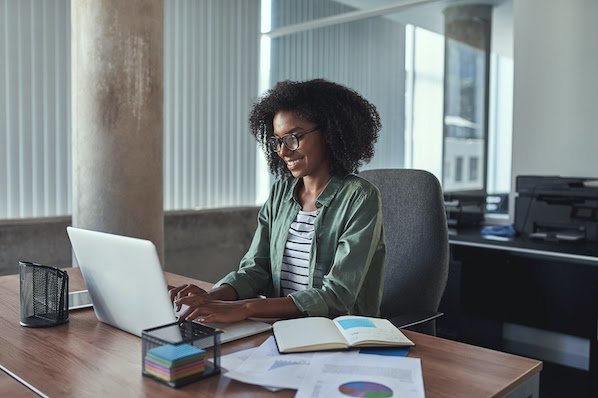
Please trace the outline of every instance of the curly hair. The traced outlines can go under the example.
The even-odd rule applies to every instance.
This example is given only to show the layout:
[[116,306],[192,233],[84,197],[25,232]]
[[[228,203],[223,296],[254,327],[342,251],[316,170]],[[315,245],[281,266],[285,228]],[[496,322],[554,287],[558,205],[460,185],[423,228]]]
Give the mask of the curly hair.
[[325,139],[332,175],[344,175],[357,172],[358,168],[372,158],[379,131],[381,127],[380,118],[375,106],[354,91],[339,84],[320,79],[301,82],[289,81],[279,82],[262,97],[255,102],[250,112],[249,121],[251,132],[266,153],[270,170],[275,176],[282,177],[291,175],[283,160],[268,145],[269,138],[273,136],[273,118],[278,111],[288,111],[318,126]]

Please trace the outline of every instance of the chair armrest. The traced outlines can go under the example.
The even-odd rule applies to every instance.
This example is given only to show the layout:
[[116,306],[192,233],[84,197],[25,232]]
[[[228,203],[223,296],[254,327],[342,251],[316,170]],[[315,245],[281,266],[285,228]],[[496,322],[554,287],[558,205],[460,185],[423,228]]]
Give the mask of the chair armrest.
[[389,319],[392,324],[399,328],[404,328],[409,327],[431,321],[445,314],[441,312],[433,312],[416,312],[403,314]]

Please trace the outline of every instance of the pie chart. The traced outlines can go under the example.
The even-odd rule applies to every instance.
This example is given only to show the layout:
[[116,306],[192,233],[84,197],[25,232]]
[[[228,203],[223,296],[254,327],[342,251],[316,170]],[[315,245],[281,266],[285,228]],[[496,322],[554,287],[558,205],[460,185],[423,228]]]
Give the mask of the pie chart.
[[372,382],[360,381],[356,381],[345,383],[339,386],[339,391],[343,394],[347,396],[353,397],[372,398],[387,398],[393,396],[393,391],[388,387],[382,384]]

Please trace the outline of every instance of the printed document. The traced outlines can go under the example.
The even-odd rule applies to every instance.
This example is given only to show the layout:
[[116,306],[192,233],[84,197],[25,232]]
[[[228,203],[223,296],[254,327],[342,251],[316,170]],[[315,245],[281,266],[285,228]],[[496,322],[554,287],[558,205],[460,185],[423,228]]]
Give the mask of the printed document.
[[[261,346],[251,350],[251,355],[246,358],[243,363],[237,366],[233,369],[229,369],[225,376],[239,381],[251,384],[264,386],[281,388],[298,389],[303,382],[303,378],[314,358],[330,355],[329,353],[310,353],[288,354],[283,355],[279,354],[274,338],[270,336]],[[364,356],[355,351],[343,353],[343,360],[355,363]]]
[[[252,356],[256,350],[259,350],[259,347],[256,347],[221,356],[220,361],[221,367],[224,374],[233,371],[243,364],[246,360]],[[275,392],[283,389],[283,388],[268,386],[270,385],[262,385],[260,386],[266,389]],[[241,378],[245,379],[246,376],[240,375]],[[238,378],[236,379],[239,381],[246,382]]]
[[388,397],[415,398],[425,397],[421,364],[420,358],[388,357],[369,355],[360,355],[358,360],[347,360],[346,352],[341,353],[325,354],[313,358],[295,397],[300,398],[329,398],[334,397],[345,398],[349,396],[374,396],[382,398]]

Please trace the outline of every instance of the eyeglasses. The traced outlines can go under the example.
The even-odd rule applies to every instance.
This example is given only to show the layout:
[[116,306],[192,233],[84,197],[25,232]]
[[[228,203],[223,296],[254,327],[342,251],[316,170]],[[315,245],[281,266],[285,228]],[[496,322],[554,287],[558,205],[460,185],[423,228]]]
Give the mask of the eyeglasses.
[[268,143],[270,149],[274,152],[279,152],[283,144],[288,150],[292,151],[296,151],[299,147],[300,140],[306,135],[319,129],[317,125],[316,127],[298,134],[294,133],[287,134],[279,138],[275,136],[269,138]]

